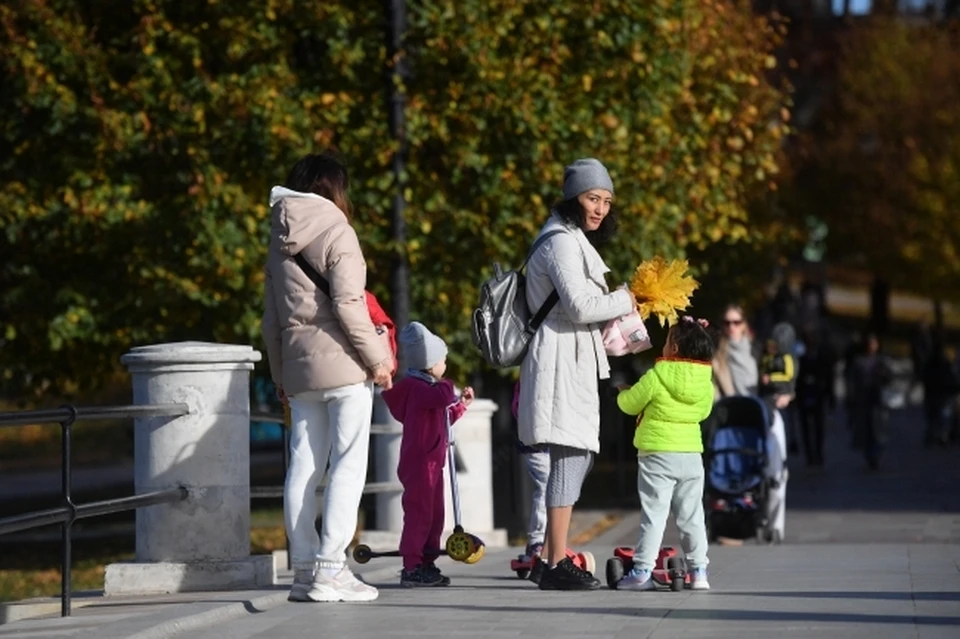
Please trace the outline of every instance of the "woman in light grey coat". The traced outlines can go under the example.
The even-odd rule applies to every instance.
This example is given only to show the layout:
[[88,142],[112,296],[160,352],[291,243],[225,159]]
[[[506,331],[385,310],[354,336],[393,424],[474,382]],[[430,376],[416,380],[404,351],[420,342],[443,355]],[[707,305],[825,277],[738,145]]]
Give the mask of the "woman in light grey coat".
[[572,508],[578,499],[582,483],[599,448],[600,409],[598,380],[608,378],[610,371],[600,332],[607,321],[628,314],[637,302],[627,289],[610,292],[604,278],[609,270],[594,247],[613,235],[616,221],[611,209],[614,187],[605,167],[596,159],[582,159],[565,168],[563,199],[555,208],[539,234],[555,233],[538,248],[527,264],[527,303],[535,313],[555,289],[560,298],[532,339],[521,370],[518,424],[521,442],[549,450],[550,468],[546,494],[547,516],[546,568],[539,563],[532,575],[542,589],[574,590],[599,588],[600,584],[592,575],[575,567],[565,554]]

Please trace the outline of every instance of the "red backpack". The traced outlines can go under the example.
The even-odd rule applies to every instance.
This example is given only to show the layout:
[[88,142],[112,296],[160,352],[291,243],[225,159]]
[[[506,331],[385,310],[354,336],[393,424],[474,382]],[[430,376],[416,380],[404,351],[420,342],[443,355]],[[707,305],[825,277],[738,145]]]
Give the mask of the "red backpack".
[[381,338],[388,347],[392,358],[392,374],[396,374],[398,366],[396,332],[397,334],[395,323],[383,309],[374,294],[367,290],[365,292],[367,305],[371,319]]

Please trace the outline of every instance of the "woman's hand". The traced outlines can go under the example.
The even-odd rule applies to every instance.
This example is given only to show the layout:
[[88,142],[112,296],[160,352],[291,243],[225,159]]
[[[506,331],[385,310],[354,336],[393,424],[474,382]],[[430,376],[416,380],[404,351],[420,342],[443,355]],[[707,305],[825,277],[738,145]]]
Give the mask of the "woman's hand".
[[775,404],[777,409],[783,409],[787,407],[791,402],[793,398],[792,395],[786,394],[780,394],[775,397]]
[[389,390],[392,386],[392,377],[389,366],[385,364],[377,364],[372,370],[372,375],[374,384],[381,387],[385,390]]
[[468,386],[464,388],[462,392],[461,401],[465,407],[469,407],[475,398],[475,393],[473,388]]

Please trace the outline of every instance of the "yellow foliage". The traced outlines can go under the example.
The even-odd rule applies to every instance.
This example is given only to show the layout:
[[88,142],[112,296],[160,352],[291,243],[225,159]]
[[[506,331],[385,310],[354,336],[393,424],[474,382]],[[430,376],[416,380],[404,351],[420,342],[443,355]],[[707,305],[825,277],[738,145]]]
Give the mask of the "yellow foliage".
[[678,311],[687,309],[690,304],[690,297],[700,284],[693,277],[686,274],[689,267],[687,260],[674,260],[669,263],[659,255],[649,260],[645,261],[638,266],[631,281],[630,288],[637,299],[640,315],[645,320],[652,314],[657,316],[662,327],[665,323],[672,326],[678,321]]

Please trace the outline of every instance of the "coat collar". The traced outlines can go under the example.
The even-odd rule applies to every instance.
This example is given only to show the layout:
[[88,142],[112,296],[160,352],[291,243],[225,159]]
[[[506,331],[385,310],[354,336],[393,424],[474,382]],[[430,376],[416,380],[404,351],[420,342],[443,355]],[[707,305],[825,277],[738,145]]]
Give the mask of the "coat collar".
[[561,230],[573,236],[577,241],[582,253],[588,277],[607,291],[605,275],[611,271],[606,265],[597,251],[589,241],[581,229],[562,220],[556,213],[552,213],[540,234],[555,230]]

